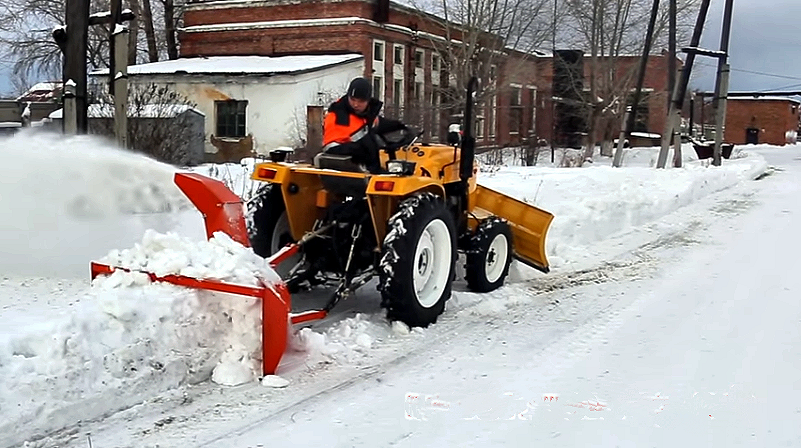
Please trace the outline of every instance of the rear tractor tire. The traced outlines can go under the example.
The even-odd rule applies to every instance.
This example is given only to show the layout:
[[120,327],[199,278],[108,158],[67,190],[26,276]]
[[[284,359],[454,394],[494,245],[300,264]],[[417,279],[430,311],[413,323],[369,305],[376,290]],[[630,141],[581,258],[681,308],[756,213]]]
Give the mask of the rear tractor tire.
[[445,303],[451,296],[456,256],[455,222],[452,215],[441,198],[428,192],[403,200],[396,214],[389,219],[387,235],[383,242],[379,267],[379,289],[382,295],[382,303],[390,320],[399,320],[411,327],[426,327],[435,322],[444,309]]
[[[251,246],[256,254],[264,258],[269,257],[286,245],[294,242],[291,233],[280,186],[273,184],[267,184],[260,188],[253,199],[248,202],[246,218],[247,229]],[[277,273],[284,277],[288,272],[299,260],[299,256],[294,256],[278,266]]]
[[502,286],[508,273],[513,254],[513,243],[511,229],[506,221],[498,217],[490,217],[480,222],[470,241],[470,248],[467,253],[465,269],[466,273],[465,277],[469,288],[476,292],[490,292]]

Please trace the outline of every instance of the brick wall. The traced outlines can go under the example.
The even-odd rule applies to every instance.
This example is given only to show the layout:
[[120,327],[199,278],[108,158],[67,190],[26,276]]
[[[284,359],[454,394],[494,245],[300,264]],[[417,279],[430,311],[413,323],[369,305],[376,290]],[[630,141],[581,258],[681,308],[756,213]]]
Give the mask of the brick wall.
[[747,131],[750,128],[758,129],[758,142],[776,145],[783,145],[787,143],[786,135],[787,131],[797,131],[799,121],[799,105],[796,101],[775,99],[742,99],[730,98],[727,102],[724,139],[728,142],[736,144],[745,144]]
[[[434,89],[431,76],[431,53],[434,49],[426,34],[415,37],[411,29],[434,35],[444,35],[443,27],[423,14],[392,4],[387,25],[376,24],[372,19],[375,6],[372,0],[317,0],[312,3],[306,0],[254,0],[235,4],[191,4],[185,13],[185,25],[189,30],[180,34],[182,57],[222,55],[262,55],[360,53],[365,56],[365,76],[382,75],[387,114],[399,113],[392,105],[396,95],[393,59],[393,44],[404,44],[405,50],[402,87],[407,106],[414,92],[415,80],[414,49],[425,49],[423,106],[427,106]],[[552,119],[552,59],[514,56],[499,69],[496,111],[478,110],[485,118],[483,136],[478,143],[503,145],[523,143],[533,130],[538,138],[551,139]],[[656,55],[649,60],[644,86],[656,92],[649,99],[649,132],[662,133],[665,122],[667,99],[665,95],[667,59]],[[213,31],[191,27],[201,25],[265,22],[271,21],[336,18],[360,17],[345,25],[305,26],[299,25],[277,28],[259,28]],[[431,130],[432,110],[424,110],[415,114],[422,116],[427,129],[434,134],[443,136],[448,123],[448,112],[442,112],[437,130]],[[373,66],[373,42],[376,38],[385,42],[384,73],[375,73]],[[639,57],[623,57],[616,68],[618,77],[637,69]],[[521,85],[521,106],[511,106],[510,84]],[[518,134],[510,134],[510,119],[514,108],[520,109],[513,116],[522,116]],[[531,104],[529,87],[536,88],[536,104]],[[441,76],[440,86],[446,86],[446,76]],[[537,123],[531,122],[535,107]],[[462,39],[461,35],[453,33],[451,38]],[[496,136],[494,141],[488,138],[492,135]]]

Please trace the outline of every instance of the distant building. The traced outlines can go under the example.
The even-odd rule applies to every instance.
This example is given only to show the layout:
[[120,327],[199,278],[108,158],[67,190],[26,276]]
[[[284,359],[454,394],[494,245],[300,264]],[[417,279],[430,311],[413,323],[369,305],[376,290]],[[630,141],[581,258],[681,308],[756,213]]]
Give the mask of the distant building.
[[60,102],[62,94],[63,83],[59,81],[55,81],[51,82],[38,82],[15,100],[21,103],[30,102],[38,103],[45,102]]
[[779,97],[734,97],[730,96],[727,101],[724,140],[734,144],[762,144],[783,145],[796,143],[799,127],[801,101],[795,99]]

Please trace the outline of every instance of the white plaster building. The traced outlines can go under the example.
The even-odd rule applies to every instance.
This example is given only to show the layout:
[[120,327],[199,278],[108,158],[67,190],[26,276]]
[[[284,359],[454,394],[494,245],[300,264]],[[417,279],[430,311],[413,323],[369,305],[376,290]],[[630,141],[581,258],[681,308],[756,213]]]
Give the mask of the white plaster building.
[[[349,82],[364,73],[364,57],[359,54],[338,55],[266,56],[223,56],[188,58],[136,65],[127,68],[130,86],[152,84],[165,86],[187,97],[205,117],[205,150],[209,160],[230,159],[254,149],[258,154],[267,154],[271,149],[282,146],[297,147],[303,145],[306,137],[307,107],[311,105],[327,107],[330,102],[345,93]],[[231,155],[220,157],[214,154],[231,150]],[[107,75],[107,71],[92,72],[94,76]]]

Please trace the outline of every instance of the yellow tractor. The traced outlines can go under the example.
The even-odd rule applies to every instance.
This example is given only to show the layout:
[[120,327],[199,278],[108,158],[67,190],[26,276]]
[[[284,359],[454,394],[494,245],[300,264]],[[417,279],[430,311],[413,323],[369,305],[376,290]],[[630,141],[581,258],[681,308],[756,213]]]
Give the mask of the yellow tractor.
[[539,270],[548,271],[544,239],[553,216],[547,212],[477,184],[472,130],[472,96],[477,82],[473,78],[468,86],[464,133],[449,132],[449,144],[418,143],[419,133],[412,131],[380,136],[387,144],[381,154],[381,161],[388,174],[370,174],[351,161],[350,156],[318,154],[312,164],[285,163],[286,152],[272,152],[272,162],[257,164],[251,179],[266,182],[247,207],[249,241],[257,254],[267,258],[292,242],[298,245],[298,253],[277,268],[291,291],[333,281],[337,287],[324,311],[329,310],[343,297],[375,278],[390,319],[403,321],[410,326],[426,326],[436,321],[451,293],[458,253],[466,254],[466,282],[471,291],[490,292],[503,284],[513,257]]
[[[412,327],[434,324],[451,295],[458,253],[465,254],[466,283],[473,292],[489,292],[503,285],[513,258],[541,271],[549,272],[544,240],[554,215],[478,184],[472,131],[473,95],[477,81],[473,78],[468,84],[463,133],[449,132],[448,144],[417,143],[420,133],[412,132],[381,136],[387,143],[381,157],[386,174],[368,174],[346,156],[319,154],[313,164],[287,163],[285,151],[272,151],[271,162],[256,164],[252,179],[265,182],[244,208],[240,198],[219,181],[194,173],[176,173],[175,182],[203,215],[208,238],[221,231],[260,255],[281,275],[281,281],[253,287],[173,274],[160,276],[148,272],[149,278],[188,287],[260,298],[262,305],[263,374],[274,374],[286,347],[289,326],[325,317],[338,301],[375,278],[390,320],[399,320]],[[293,310],[291,292],[310,289],[331,292],[323,309]],[[91,263],[92,278],[127,267]]]

